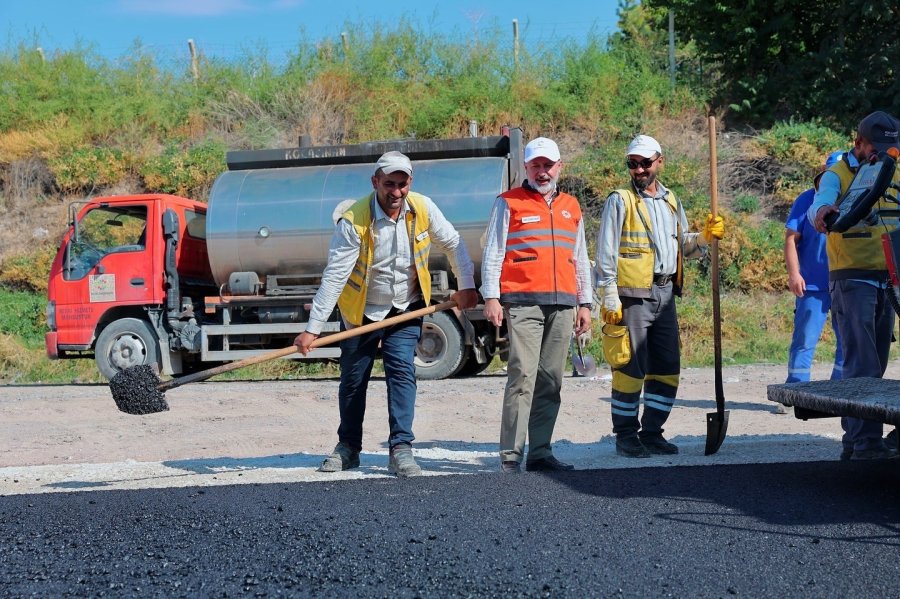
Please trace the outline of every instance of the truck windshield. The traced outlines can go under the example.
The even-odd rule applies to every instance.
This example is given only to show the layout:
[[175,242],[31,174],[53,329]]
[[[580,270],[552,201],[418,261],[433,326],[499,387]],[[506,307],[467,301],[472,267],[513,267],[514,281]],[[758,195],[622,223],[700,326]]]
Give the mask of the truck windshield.
[[77,235],[71,239],[67,252],[65,278],[70,280],[84,277],[107,254],[119,252],[142,252],[146,246],[147,207],[140,205],[133,206],[103,206],[92,209],[79,220]]

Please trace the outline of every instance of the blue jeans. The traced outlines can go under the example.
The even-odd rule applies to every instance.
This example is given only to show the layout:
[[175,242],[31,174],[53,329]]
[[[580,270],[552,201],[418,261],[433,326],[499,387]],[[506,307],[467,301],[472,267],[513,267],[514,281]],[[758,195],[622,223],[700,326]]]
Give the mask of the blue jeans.
[[[852,280],[840,280],[831,282],[832,306],[832,315],[838,322],[845,359],[843,377],[847,378],[870,377],[881,378],[886,370],[894,324],[894,313],[886,294],[890,291],[865,282]],[[843,417],[841,421],[844,432],[842,441],[845,449],[862,450],[882,447],[882,422]]]
[[[814,353],[831,306],[831,297],[827,291],[807,291],[802,297],[796,298],[794,317],[794,328],[791,346],[789,351],[787,383],[810,381],[810,369],[813,361]],[[832,325],[836,340],[836,347],[834,364],[830,378],[834,380],[842,378],[842,373],[844,360],[840,336],[836,321],[833,320]]]
[[[340,358],[341,376],[339,391],[340,424],[338,430],[339,440],[357,450],[361,449],[367,389],[372,369],[380,343],[387,387],[389,428],[389,447],[404,443],[412,443],[414,436],[412,430],[417,386],[415,376],[414,353],[422,330],[422,317],[342,341]],[[410,310],[421,308],[422,304],[410,305]]]

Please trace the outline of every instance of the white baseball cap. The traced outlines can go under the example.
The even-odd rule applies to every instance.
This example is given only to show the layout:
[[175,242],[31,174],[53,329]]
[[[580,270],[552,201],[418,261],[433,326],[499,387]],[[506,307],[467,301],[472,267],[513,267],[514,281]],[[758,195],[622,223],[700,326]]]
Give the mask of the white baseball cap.
[[654,158],[657,154],[661,155],[662,151],[661,147],[655,139],[646,135],[639,135],[632,140],[627,149],[626,156],[637,155],[646,158]]
[[555,162],[560,160],[560,153],[557,144],[553,141],[544,137],[538,137],[527,144],[524,151],[524,162],[527,163],[536,158],[543,157]]
[[397,171],[401,171],[411,176],[412,174],[412,166],[409,158],[405,155],[398,151],[390,151],[385,153],[378,159],[377,163],[376,172],[380,169],[385,174],[390,174]]

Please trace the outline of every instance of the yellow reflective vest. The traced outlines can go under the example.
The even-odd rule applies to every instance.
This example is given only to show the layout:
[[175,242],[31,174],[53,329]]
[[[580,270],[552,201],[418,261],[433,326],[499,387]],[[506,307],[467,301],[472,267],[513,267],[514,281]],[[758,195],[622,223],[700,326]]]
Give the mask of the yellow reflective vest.
[[[352,325],[361,325],[363,320],[369,279],[369,270],[374,258],[374,218],[376,197],[374,192],[354,203],[341,217],[350,222],[359,236],[361,241],[358,259],[338,300],[338,306],[343,317]],[[423,195],[410,191],[406,199],[409,207],[405,214],[406,227],[412,244],[412,255],[418,276],[418,282],[425,304],[429,306],[431,295],[431,277],[428,268],[428,260],[432,241],[428,232],[430,221]]]
[[[642,198],[629,188],[616,190],[624,203],[625,215],[621,234],[617,264],[617,282],[619,295],[629,297],[649,297],[654,275],[655,251],[650,235],[650,216]],[[679,216],[679,203],[671,190],[667,190],[665,199],[675,218],[678,242],[677,266],[673,284],[675,294],[680,296],[683,280],[683,250],[681,220]]]
[[[878,280],[886,280],[888,275],[886,261],[881,241],[881,234],[895,230],[897,221],[885,222],[880,221],[870,226],[864,219],[843,233],[829,233],[825,241],[829,264],[829,280],[859,279]],[[846,192],[855,176],[855,170],[850,167],[845,155],[841,160],[829,169],[839,177],[841,185],[841,197]],[[883,197],[873,206],[873,210],[894,208],[895,206],[886,202]]]

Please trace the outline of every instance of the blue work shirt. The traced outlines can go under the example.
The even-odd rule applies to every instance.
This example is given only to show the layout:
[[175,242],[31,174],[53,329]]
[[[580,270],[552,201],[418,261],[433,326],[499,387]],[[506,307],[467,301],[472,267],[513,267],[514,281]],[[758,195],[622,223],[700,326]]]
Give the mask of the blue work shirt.
[[806,284],[806,291],[828,291],[829,285],[828,264],[826,246],[826,236],[816,231],[807,213],[813,202],[815,195],[815,189],[810,188],[799,195],[792,206],[790,213],[785,224],[786,228],[800,235],[797,245],[797,250],[800,272]]

